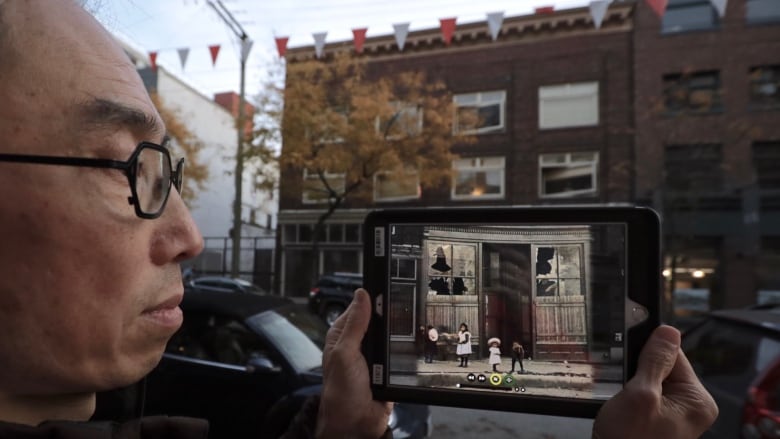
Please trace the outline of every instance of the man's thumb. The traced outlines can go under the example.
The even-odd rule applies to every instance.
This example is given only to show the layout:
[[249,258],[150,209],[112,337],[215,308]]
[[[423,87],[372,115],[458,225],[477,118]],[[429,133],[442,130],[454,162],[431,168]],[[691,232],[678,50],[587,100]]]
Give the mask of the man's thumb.
[[663,325],[655,329],[646,343],[641,352],[636,373],[636,378],[646,384],[655,387],[660,387],[661,383],[669,376],[677,360],[680,344],[680,334],[678,330],[670,326]]

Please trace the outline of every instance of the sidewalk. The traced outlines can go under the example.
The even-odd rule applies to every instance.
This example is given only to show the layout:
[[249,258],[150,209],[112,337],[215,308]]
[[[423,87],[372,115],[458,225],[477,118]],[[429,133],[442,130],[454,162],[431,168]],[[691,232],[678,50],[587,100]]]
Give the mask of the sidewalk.
[[[523,361],[524,373],[517,370],[512,374],[516,380],[523,382],[528,386],[542,388],[555,388],[564,387],[573,389],[584,390],[591,388],[596,383],[607,383],[622,384],[622,366],[613,364],[605,364],[571,363],[556,361],[539,361],[527,359]],[[451,361],[435,361],[429,364],[411,355],[399,355],[392,358],[390,371],[391,375],[415,377],[418,385],[433,386],[452,386],[462,382],[470,374],[489,376],[494,372],[486,359],[470,359],[468,367],[459,367],[459,360]],[[502,357],[502,362],[498,367],[499,374],[507,374],[511,368],[511,359]]]

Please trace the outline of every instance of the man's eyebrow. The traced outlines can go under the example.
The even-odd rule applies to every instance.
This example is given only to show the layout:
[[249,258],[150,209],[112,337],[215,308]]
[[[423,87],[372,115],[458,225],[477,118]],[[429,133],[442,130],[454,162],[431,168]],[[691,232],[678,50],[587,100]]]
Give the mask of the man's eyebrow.
[[[87,101],[78,104],[78,109],[77,113],[85,124],[97,126],[102,128],[107,127],[117,129],[130,129],[152,134],[158,137],[165,134],[164,128],[156,117],[141,110],[113,101],[105,99],[96,99]],[[148,139],[152,141],[157,139]]]

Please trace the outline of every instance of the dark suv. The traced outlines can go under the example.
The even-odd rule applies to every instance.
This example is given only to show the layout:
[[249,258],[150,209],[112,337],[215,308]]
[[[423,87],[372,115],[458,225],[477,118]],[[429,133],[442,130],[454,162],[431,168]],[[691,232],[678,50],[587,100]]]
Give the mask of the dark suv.
[[780,305],[758,307],[751,309],[725,310],[711,313],[701,322],[684,333],[682,347],[701,381],[712,395],[719,408],[719,415],[715,423],[702,437],[707,439],[722,438],[768,439],[780,437]]
[[342,312],[347,308],[353,297],[354,291],[362,286],[363,281],[362,274],[358,273],[335,272],[323,275],[309,293],[309,307],[311,311],[323,318],[328,325],[332,325]]

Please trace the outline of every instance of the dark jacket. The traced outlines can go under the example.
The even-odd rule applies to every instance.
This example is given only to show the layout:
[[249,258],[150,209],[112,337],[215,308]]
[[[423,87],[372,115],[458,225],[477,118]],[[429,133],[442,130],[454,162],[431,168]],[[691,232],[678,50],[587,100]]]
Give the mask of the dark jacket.
[[[0,439],[206,439],[208,435],[208,421],[201,419],[182,417],[150,416],[121,423],[102,421],[81,422],[59,421],[45,422],[35,427],[24,425],[0,422]],[[319,408],[319,397],[315,396],[308,399],[281,439],[311,439],[315,437],[317,415]],[[389,428],[381,439],[392,439],[392,433]]]

